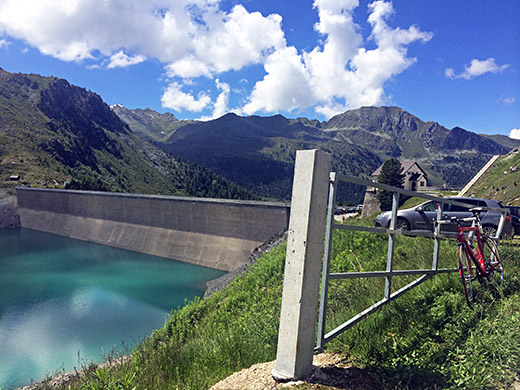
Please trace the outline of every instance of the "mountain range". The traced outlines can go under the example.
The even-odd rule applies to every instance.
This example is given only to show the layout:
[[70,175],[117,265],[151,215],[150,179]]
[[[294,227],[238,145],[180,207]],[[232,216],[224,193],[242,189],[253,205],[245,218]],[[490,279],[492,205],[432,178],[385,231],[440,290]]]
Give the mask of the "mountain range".
[[82,88],[71,85],[65,80],[53,77],[44,77],[37,75],[13,74],[0,69],[0,178],[3,187],[7,187],[22,183],[34,186],[64,187],[68,188],[156,194],[253,199],[259,198],[219,175],[202,166],[173,157],[156,146],[133,133],[125,122],[120,119],[98,95]]
[[[305,118],[289,119],[279,115],[267,117],[253,116],[242,117],[231,113],[210,121],[183,121],[168,113],[162,114],[148,108],[131,110],[119,105],[109,106],[96,94],[55,77],[43,77],[38,75],[14,74],[0,70],[0,176],[3,186],[13,186],[10,176],[21,177],[22,182],[33,185],[130,192],[252,199],[261,198],[290,200],[295,154],[297,150],[318,148],[331,154],[335,171],[360,176],[368,176],[387,159],[394,157],[403,160],[416,159],[429,176],[430,184],[436,186],[461,187],[493,154],[505,154],[520,145],[520,141],[497,135],[479,135],[458,127],[448,129],[435,122],[425,122],[398,107],[364,107],[338,115],[325,122]],[[359,203],[365,190],[358,186],[346,186],[339,191],[339,199],[346,203]]]
[[[111,107],[130,127],[136,134],[153,141],[165,151],[213,169],[227,178],[261,196],[282,199],[290,198],[295,151],[299,149],[320,148],[333,156],[333,170],[353,175],[368,176],[386,159],[416,160],[427,173],[432,186],[461,187],[495,154],[506,154],[520,142],[501,135],[481,135],[456,127],[450,130],[435,122],[426,122],[398,107],[364,107],[338,115],[325,122],[303,118],[289,119],[279,115],[268,117],[251,116],[245,117],[229,114],[213,121],[181,121],[174,117],[156,113],[152,115],[153,110],[129,110],[120,105]],[[351,186],[343,190],[342,199],[360,200],[364,189]],[[157,115],[163,115],[159,124]]]

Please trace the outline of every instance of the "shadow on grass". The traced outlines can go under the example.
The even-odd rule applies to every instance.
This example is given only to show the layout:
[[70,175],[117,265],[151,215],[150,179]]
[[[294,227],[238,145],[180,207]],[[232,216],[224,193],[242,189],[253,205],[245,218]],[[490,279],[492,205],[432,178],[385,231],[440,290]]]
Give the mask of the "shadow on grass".
[[441,373],[429,370],[430,369],[422,369],[411,367],[388,368],[382,367],[371,366],[365,368],[364,371],[374,379],[378,385],[377,389],[400,389],[427,389],[432,390],[445,389],[449,387],[449,377]]
[[315,368],[312,376],[305,379],[305,383],[295,386],[294,389],[309,390],[321,389],[326,390],[346,389],[355,390],[380,390],[425,389],[432,390],[445,389],[449,387],[448,378],[441,374],[427,369],[416,369],[408,367],[403,367],[395,369],[391,369],[375,366],[370,366],[365,368],[328,366],[326,367]]

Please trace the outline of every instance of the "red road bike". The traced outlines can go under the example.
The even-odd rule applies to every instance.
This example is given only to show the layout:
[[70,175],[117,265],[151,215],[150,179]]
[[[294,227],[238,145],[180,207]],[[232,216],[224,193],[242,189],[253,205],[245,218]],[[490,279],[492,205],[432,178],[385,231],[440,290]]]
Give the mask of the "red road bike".
[[[503,281],[504,277],[504,272],[499,252],[495,238],[485,235],[482,230],[480,215],[482,208],[474,208],[470,210],[474,215],[473,217],[459,219],[454,217],[448,220],[437,221],[438,224],[445,224],[456,223],[457,227],[458,251],[459,275],[468,306],[471,307],[474,302],[474,298],[472,282],[476,279],[481,283],[484,279],[496,286],[500,285]],[[472,222],[472,226],[468,227],[462,226],[462,222]]]

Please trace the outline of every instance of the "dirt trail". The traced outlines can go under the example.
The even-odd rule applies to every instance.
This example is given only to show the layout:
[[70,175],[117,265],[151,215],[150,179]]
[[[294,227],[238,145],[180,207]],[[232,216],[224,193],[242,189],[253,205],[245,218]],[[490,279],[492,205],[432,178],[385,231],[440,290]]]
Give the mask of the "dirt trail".
[[335,354],[324,353],[315,356],[313,362],[314,369],[311,375],[303,381],[281,382],[276,382],[272,376],[271,373],[275,366],[275,361],[256,364],[247,369],[244,369],[239,372],[235,373],[214,385],[210,390],[268,390],[289,389],[302,384],[306,383],[310,386],[305,389],[336,389],[369,390],[379,388],[372,377],[365,372],[348,364],[343,357]]

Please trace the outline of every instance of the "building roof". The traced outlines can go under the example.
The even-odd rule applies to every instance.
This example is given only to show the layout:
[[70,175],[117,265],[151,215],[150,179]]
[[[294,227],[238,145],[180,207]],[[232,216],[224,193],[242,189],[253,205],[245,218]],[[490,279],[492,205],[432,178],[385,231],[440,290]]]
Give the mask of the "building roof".
[[[403,168],[402,173],[404,174],[409,170],[415,165],[416,165],[418,169],[422,172],[425,177],[427,177],[427,175],[424,170],[420,167],[417,161],[401,161],[401,165]],[[373,172],[371,176],[379,176],[381,172],[383,164],[377,169],[377,170]],[[413,179],[411,180],[415,180],[417,179]]]

